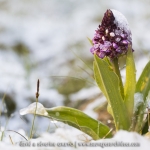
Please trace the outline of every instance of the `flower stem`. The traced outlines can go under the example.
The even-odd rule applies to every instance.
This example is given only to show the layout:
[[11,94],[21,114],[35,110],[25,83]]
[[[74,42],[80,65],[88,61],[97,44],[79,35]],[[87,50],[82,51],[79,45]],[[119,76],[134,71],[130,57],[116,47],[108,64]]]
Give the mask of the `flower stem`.
[[35,119],[36,117],[36,113],[38,101],[39,93],[39,82],[40,84],[39,80],[39,78],[37,82],[37,86],[36,99],[36,106],[33,119],[32,124],[32,125],[30,133],[30,140],[33,136],[33,132]]
[[30,133],[30,140],[33,136],[34,124],[36,116],[36,113],[38,100],[36,97],[36,106],[33,119],[32,124],[32,125]]
[[114,58],[116,59],[111,60],[113,65],[113,68],[119,79],[119,82],[120,90],[123,100],[124,98],[124,91],[123,84],[120,72],[119,68],[118,59],[119,58]]

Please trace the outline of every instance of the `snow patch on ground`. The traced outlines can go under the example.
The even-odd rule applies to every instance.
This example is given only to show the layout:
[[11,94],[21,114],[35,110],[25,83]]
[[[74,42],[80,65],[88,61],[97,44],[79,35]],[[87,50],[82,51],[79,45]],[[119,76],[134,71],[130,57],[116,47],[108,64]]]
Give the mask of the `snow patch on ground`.
[[87,89],[82,89],[78,92],[70,95],[70,99],[73,101],[75,101],[81,99],[83,100],[86,99],[88,100],[94,98],[95,96],[100,94],[100,89],[99,88],[95,86],[96,87],[87,88],[89,89],[85,88]]
[[[77,149],[82,150],[90,150],[97,149],[97,150],[101,149],[110,150],[108,149],[115,150],[117,149],[122,150],[132,150],[137,149],[135,150],[140,150],[144,149],[145,150],[149,150],[150,144],[150,140],[134,132],[129,132],[121,130],[117,132],[113,138],[109,139],[105,139],[94,141],[88,136],[84,134],[80,131],[76,129],[71,128],[69,129],[58,128],[55,133],[50,133],[52,134],[47,133],[43,133],[39,138],[35,139],[31,139],[30,142],[31,142],[31,146],[23,147],[19,146],[23,143],[28,143],[24,140],[20,141],[16,143],[13,143],[16,145],[15,146],[10,143],[11,142],[8,143],[0,142],[0,149],[2,149],[9,150],[7,149],[15,150],[24,149],[43,150],[43,148],[47,150],[47,149],[58,150],[73,150]],[[139,147],[120,147],[113,146],[109,147],[104,145],[108,143],[114,143],[112,144],[119,143],[129,143],[127,144],[135,143],[139,144]],[[85,147],[81,146],[80,148],[79,143],[88,144],[99,144],[99,146],[93,147],[87,146]],[[48,143],[56,146],[46,146],[38,147],[36,146],[37,144],[41,145],[40,144],[44,143],[44,144]],[[75,147],[67,146],[60,146],[60,143],[66,143],[66,144],[70,143],[74,146],[76,146],[76,149]],[[12,138],[14,141],[17,140],[12,137]],[[36,145],[34,148],[32,145]]]

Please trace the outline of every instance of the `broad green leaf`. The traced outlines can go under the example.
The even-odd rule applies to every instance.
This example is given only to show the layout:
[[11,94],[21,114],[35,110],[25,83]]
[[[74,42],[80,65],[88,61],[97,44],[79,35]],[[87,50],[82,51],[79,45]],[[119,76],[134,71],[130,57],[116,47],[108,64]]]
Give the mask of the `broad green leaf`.
[[143,95],[142,93],[135,93],[134,96],[134,109],[133,113],[132,122],[130,129],[130,131],[135,131],[140,132],[141,130],[142,125],[143,121],[144,104]]
[[112,115],[113,116],[112,108],[111,107],[109,103],[108,102],[107,109],[108,113]]
[[[110,132],[110,131],[109,127],[105,125],[99,121],[96,120],[90,117],[81,111],[76,109],[63,106],[56,107],[50,108],[44,108],[44,106],[42,104],[38,103],[37,108],[36,114],[42,116],[47,117],[51,119],[57,120],[65,123],[76,128],[89,135],[95,140],[106,137],[112,137],[112,135]],[[30,104],[27,108],[20,110],[20,114],[22,115],[29,114],[27,113],[33,114],[35,113],[36,103]]]
[[149,125],[150,121],[150,112],[149,114],[150,106],[150,90],[148,93],[148,97],[147,95],[146,99],[143,109],[144,107],[143,111],[148,114],[146,118],[143,117],[143,119],[142,124],[143,122],[142,127],[143,127],[142,130],[142,134],[146,134],[144,133],[149,132],[149,128],[150,124]]
[[[147,96],[144,104],[144,99],[142,104],[142,99],[141,97],[141,103],[140,108],[139,107],[137,114],[136,112],[136,116],[138,116],[136,120],[137,120],[136,126],[135,127],[135,131],[140,132],[141,132],[142,129],[142,133],[146,132],[144,133],[148,132],[149,125],[148,124],[148,120],[146,120],[150,117],[146,117],[145,119],[144,114],[147,113],[148,115],[149,112],[148,111],[150,108],[150,90],[148,93],[148,96]],[[135,100],[138,101],[140,101],[140,100],[138,100],[138,98]],[[147,112],[146,110],[147,107]],[[141,95],[143,95],[142,93]]]
[[[143,98],[145,102],[146,100],[146,98],[150,89],[150,60],[145,67],[136,85],[136,92],[139,92],[143,94]],[[141,132],[143,124],[144,111],[143,113],[143,111],[145,108],[144,104],[140,106],[138,112],[134,115],[137,116],[137,122],[135,127],[135,131],[140,132]]]
[[143,94],[144,100],[146,100],[146,98],[150,89],[150,60],[145,67],[139,79],[138,80],[138,81],[136,85],[136,92],[139,92]]
[[90,117],[81,111],[76,109],[62,106],[58,107],[55,107],[50,109],[46,109],[46,110],[51,118],[52,116],[53,118],[68,124],[86,133],[95,139],[95,140],[98,139],[105,137],[111,137],[111,134],[108,134],[108,136],[106,136],[109,132],[110,131],[109,127],[108,127],[99,121],[96,120]]
[[124,99],[128,112],[128,113],[131,118],[133,114],[134,102],[134,96],[136,84],[136,72],[134,60],[133,55],[132,49],[129,46],[126,60],[126,80],[124,88]]
[[146,122],[144,120],[143,122],[144,115],[144,111],[145,107],[144,103],[141,103],[141,104],[137,112],[137,114],[136,112],[134,116],[135,124],[134,131],[138,132],[139,133],[143,132],[142,131],[142,127],[145,125],[142,125]]
[[122,79],[119,68],[118,58],[114,58],[115,59],[111,60],[111,63],[113,67],[113,70],[117,76],[119,80],[119,83],[120,93],[124,101],[124,89]]
[[106,57],[104,57],[103,60],[108,63],[109,66],[112,71],[113,69],[113,68],[112,64],[108,58]]
[[111,107],[115,123],[117,131],[119,129],[129,130],[130,122],[128,114],[124,112],[127,112],[124,102],[120,93],[119,82],[119,80],[117,76],[113,71],[111,67],[106,61],[99,58],[95,55],[94,58],[94,73],[95,79],[99,87],[106,97]]

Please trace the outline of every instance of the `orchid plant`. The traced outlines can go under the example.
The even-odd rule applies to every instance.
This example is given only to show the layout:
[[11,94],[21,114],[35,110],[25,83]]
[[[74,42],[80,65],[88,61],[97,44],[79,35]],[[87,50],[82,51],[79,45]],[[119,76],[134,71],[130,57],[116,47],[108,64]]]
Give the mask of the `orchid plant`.
[[[90,41],[92,45],[90,50],[94,57],[93,69],[94,73],[94,78],[98,86],[103,93],[106,98],[108,102],[107,110],[112,116],[114,120],[116,131],[121,129],[129,131],[135,131],[141,134],[145,134],[149,130],[147,122],[149,119],[148,115],[145,116],[147,110],[149,110],[150,98],[150,62],[146,65],[140,77],[136,83],[136,73],[135,64],[133,56],[132,41],[131,32],[127,21],[125,17],[119,12],[115,10],[108,9],[105,13],[101,23],[98,28],[95,32],[94,38]],[[108,138],[112,137],[111,129],[106,125],[99,121],[92,118],[81,111],[73,108],[62,106],[50,108],[46,108],[41,104],[36,102],[21,110],[19,114],[24,115],[29,113],[39,115],[63,122],[80,130],[84,132],[90,136],[95,140],[103,138]],[[123,83],[120,71],[118,59],[124,57],[122,56],[126,57],[126,74],[125,85]]]

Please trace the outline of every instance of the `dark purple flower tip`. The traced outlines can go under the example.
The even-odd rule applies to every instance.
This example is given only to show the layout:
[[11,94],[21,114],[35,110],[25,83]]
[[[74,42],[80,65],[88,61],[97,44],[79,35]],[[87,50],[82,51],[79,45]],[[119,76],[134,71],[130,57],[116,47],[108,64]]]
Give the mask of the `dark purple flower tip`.
[[124,55],[126,54],[128,49],[128,45],[131,45],[132,47],[132,41],[131,32],[129,28],[128,23],[125,17],[119,12],[115,10],[112,10],[108,9],[105,13],[101,23],[101,25],[99,25],[97,31],[96,29],[95,34],[93,40],[92,39],[93,44],[92,48],[90,50],[92,54],[96,53],[100,58],[104,58],[106,56],[110,57],[112,59],[117,58],[122,55]]

